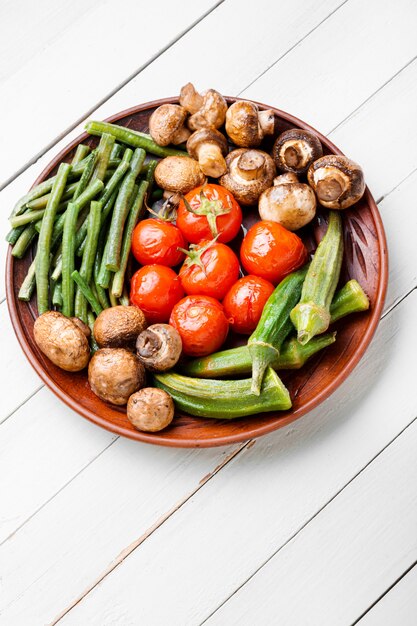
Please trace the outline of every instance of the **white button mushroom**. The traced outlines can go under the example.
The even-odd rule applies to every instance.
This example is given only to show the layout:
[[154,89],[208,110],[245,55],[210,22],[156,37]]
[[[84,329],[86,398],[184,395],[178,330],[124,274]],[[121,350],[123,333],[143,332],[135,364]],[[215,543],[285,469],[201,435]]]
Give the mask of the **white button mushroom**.
[[334,209],[344,209],[349,207],[360,200],[365,191],[365,184],[363,171],[360,166],[345,156],[339,155],[325,155],[310,165],[307,175],[308,181],[311,186],[314,190],[321,205],[327,208]]
[[227,103],[224,97],[216,90],[210,89],[200,95],[190,82],[181,89],[180,100],[180,105],[184,107],[191,115],[188,121],[189,128],[194,131],[203,128],[219,128],[224,124],[227,108]]
[[57,311],[47,311],[35,320],[34,327],[34,339],[40,350],[57,366],[64,370],[73,372],[81,370],[87,366],[90,358],[90,348],[81,320],[76,321],[66,317]]
[[321,142],[315,134],[308,130],[298,129],[294,128],[283,132],[276,140],[273,147],[272,155],[278,169],[299,174],[306,172],[311,163],[322,156],[322,149]]
[[161,160],[158,164],[155,170],[155,179],[158,185],[163,189],[172,192],[176,192],[184,194],[198,186],[203,185],[207,180],[200,167],[197,161],[190,157],[170,156]]
[[147,432],[157,432],[167,427],[173,421],[175,409],[174,403],[170,395],[162,389],[156,388],[146,387],[130,396],[127,406],[127,416],[132,425],[139,430]]
[[226,188],[233,194],[237,201],[244,205],[252,205],[256,203],[261,193],[271,185],[276,172],[274,163],[271,157],[265,152],[258,150],[249,150],[245,148],[240,148],[229,153],[226,158],[227,169],[227,173],[219,179],[219,183]]
[[226,139],[220,132],[213,128],[204,128],[194,132],[189,138],[187,142],[187,150],[191,157],[198,160],[201,169],[204,174],[211,177],[217,178],[226,172],[227,167],[224,157],[227,153],[228,149],[228,144]]
[[187,114],[187,110],[181,106],[172,104],[164,104],[157,108],[152,114],[149,121],[149,131],[152,138],[158,145],[165,146],[172,144],[177,145],[186,141],[191,134],[189,130],[185,125]]
[[259,111],[258,105],[249,101],[237,101],[230,106],[226,114],[226,132],[232,142],[241,147],[258,147],[265,135],[273,134],[274,130],[274,112],[270,110]]
[[274,186],[264,191],[259,199],[259,213],[262,219],[277,222],[289,230],[294,231],[304,226],[314,218],[316,210],[316,200],[314,192],[309,185],[299,182],[296,175],[292,173],[288,173],[274,178]]

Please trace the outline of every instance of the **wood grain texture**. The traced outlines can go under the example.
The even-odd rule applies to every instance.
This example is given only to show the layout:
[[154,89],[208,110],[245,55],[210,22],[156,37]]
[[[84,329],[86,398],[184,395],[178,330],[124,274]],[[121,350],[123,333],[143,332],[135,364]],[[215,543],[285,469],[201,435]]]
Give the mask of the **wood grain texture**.
[[396,626],[400,624],[403,626],[415,626],[417,611],[417,568],[415,565],[385,596],[357,623],[361,626]]
[[[213,446],[241,441],[270,432],[297,419],[316,406],[335,390],[361,358],[375,331],[383,306],[387,282],[387,252],[384,231],[378,210],[369,191],[355,207],[343,212],[344,228],[346,235],[344,279],[357,278],[370,299],[370,311],[354,316],[336,325],[338,338],[335,344],[312,360],[298,372],[284,373],[283,379],[289,390],[293,403],[291,411],[251,416],[244,419],[225,421],[195,418],[179,414],[169,428],[156,435],[137,431],[126,418],[125,411],[104,403],[91,391],[84,372],[69,374],[54,366],[38,349],[33,338],[33,322],[37,315],[34,297],[29,305],[18,300],[17,294],[31,260],[30,254],[21,261],[15,261],[9,252],[6,270],[9,309],[14,327],[21,345],[30,361],[47,385],[69,406],[92,421],[119,434],[151,443],[189,447]],[[142,105],[112,117],[112,120],[135,130],[147,131],[149,116],[162,101]],[[309,128],[305,123],[275,109],[275,136],[293,126]],[[40,182],[56,171],[57,166],[62,159],[71,160],[77,140],[56,157],[35,183]],[[319,134],[326,152],[337,152],[337,148]],[[269,151],[273,140],[272,136],[262,147]],[[249,223],[253,222],[254,215],[247,213],[245,220]],[[85,135],[77,141],[87,141]]]
[[[67,624],[88,623],[93,626],[120,621],[129,624],[137,619],[150,626],[167,623],[173,626],[201,624],[219,605],[242,594],[230,610],[225,606],[216,623],[276,624],[272,615],[276,601],[281,609],[279,624],[346,626],[361,614],[364,602],[374,600],[412,560],[415,548],[415,534],[412,530],[417,502],[415,492],[415,439],[403,463],[396,452],[387,469],[375,469],[374,480],[361,482],[356,493],[361,503],[356,505],[352,499],[334,515],[335,527],[320,521],[328,501],[338,502],[347,483],[354,485],[363,468],[406,427],[414,420],[417,414],[417,395],[406,393],[415,378],[413,366],[417,341],[413,331],[417,305],[417,295],[416,291],[382,320],[375,338],[361,363],[335,394],[320,407],[286,429],[278,431],[246,448],[121,565],[68,614]],[[246,581],[276,553],[275,560],[298,541],[301,546],[278,567],[281,577],[276,585],[272,574],[262,579],[266,589],[260,584],[245,598]],[[321,621],[319,613],[308,613],[311,606],[315,607],[315,593],[321,600],[321,608],[329,607],[328,619]],[[384,542],[387,546],[386,568],[382,571],[378,564]],[[301,537],[314,523],[317,533],[304,542]],[[164,603],[155,602],[156,587],[164,589]],[[336,619],[334,611],[349,611],[347,620]],[[343,596],[334,594],[334,584],[349,591]],[[367,576],[361,568],[362,556],[369,567]],[[331,530],[332,534],[326,549],[326,533]],[[392,381],[398,371],[395,389],[393,394]],[[380,543],[376,550],[372,532]],[[375,512],[372,502],[378,503],[380,510]],[[293,609],[298,621],[291,619]],[[395,485],[388,478],[392,472]],[[137,591],[132,593],[132,579]],[[395,507],[399,499],[401,510]]]

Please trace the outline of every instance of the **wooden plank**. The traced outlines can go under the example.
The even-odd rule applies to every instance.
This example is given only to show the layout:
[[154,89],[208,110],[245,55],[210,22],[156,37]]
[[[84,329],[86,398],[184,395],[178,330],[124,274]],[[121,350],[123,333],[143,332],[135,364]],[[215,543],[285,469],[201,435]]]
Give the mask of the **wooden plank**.
[[[288,428],[261,439],[245,449],[99,585],[62,620],[63,624],[87,623],[93,625],[113,622],[180,625],[201,623],[343,488],[404,428],[414,420],[417,413],[417,397],[408,391],[414,384],[414,366],[417,341],[414,331],[414,320],[417,313],[417,293],[415,292],[393,310],[381,323],[378,334],[358,368],[335,394],[319,408]],[[413,521],[417,513],[415,489],[416,470],[412,451],[391,455],[390,469],[379,476],[376,486],[383,490],[377,500],[380,505],[385,487],[394,512],[399,498],[403,504],[385,526],[383,520],[389,513],[384,507],[379,513],[372,505],[372,516],[363,518],[360,506],[349,504],[337,518],[344,533],[335,533],[347,556],[352,544],[351,559],[356,565],[362,550],[361,536],[370,541],[368,525],[375,516],[373,528],[389,545],[386,569],[372,581],[372,576],[356,576],[356,585],[338,605],[354,610],[349,617],[359,616],[363,602],[374,599],[393,574],[395,551],[399,548],[398,567],[406,567],[406,558],[401,549],[406,547],[407,559],[413,559],[414,546],[410,542]],[[286,562],[290,584],[281,583],[268,588],[270,599],[261,594],[238,603],[222,617],[222,624],[239,620],[246,624],[276,622],[263,617],[262,611],[280,598],[290,606],[302,605],[305,585],[309,603],[314,592],[321,598],[331,581],[324,578],[331,565],[322,546],[322,557],[314,552],[320,537],[305,543],[296,557]],[[404,505],[408,500],[412,514],[398,534],[395,525],[404,513]],[[353,585],[353,574],[343,579],[345,562],[338,569],[338,579]],[[279,619],[280,623],[324,623],[317,619],[311,621]],[[403,535],[404,546],[390,545],[396,534]],[[291,568],[296,568],[302,584],[291,577]],[[347,519],[355,529],[355,543],[348,529]],[[352,623],[330,619],[326,624]],[[318,524],[318,530],[325,534],[326,524]],[[354,520],[355,515],[361,521],[360,529]],[[162,603],[158,599],[162,589],[164,598]],[[322,584],[312,586],[316,577]],[[366,499],[372,501],[371,494],[367,490]],[[244,613],[245,608],[251,618],[247,620]],[[395,480],[387,480],[393,471]],[[281,584],[286,592],[278,593]],[[357,589],[359,601],[353,599]],[[332,555],[338,546],[332,544]],[[316,558],[307,560],[313,552]],[[360,594],[361,585],[366,592]]]
[[116,436],[82,419],[60,402],[47,390],[43,389],[32,398],[30,404],[21,408],[1,426],[0,451],[0,475],[4,478],[0,483],[1,517],[0,530],[0,543],[12,533],[31,515],[109,445]]
[[[78,20],[73,22],[45,47],[27,61],[19,71],[15,72],[1,83],[2,93],[7,93],[8,97],[2,99],[2,117],[8,121],[4,127],[2,139],[7,148],[0,157],[1,182],[4,182],[29,161],[84,117],[124,82],[190,28],[207,12],[215,7],[219,0],[186,0],[182,3],[180,12],[174,3],[139,3],[132,0],[126,0],[120,13],[115,13],[114,3],[107,0],[95,5]],[[8,48],[8,54],[13,56],[13,49]]]
[[[29,623],[35,625],[48,623],[88,585],[103,568],[112,568],[112,562],[121,561],[128,553],[130,544],[142,541],[165,516],[170,514],[207,481],[241,446],[201,450],[187,450],[159,448],[120,438],[59,493],[12,537],[0,547],[0,567],[3,576],[1,608],[4,624]],[[54,446],[53,456],[62,455],[66,432],[61,427],[53,429],[47,443],[40,445],[39,456],[43,473],[35,465],[32,470],[31,484],[44,479],[44,486],[51,483],[44,474],[57,464],[47,460],[48,450]],[[11,473],[24,453],[25,447],[16,435],[10,440],[14,447],[6,461],[7,472]],[[2,515],[8,515],[15,505],[16,515],[21,513],[21,495],[27,502],[27,494],[14,493],[2,507]],[[42,434],[47,432],[43,427],[44,417],[40,414],[37,419]],[[69,445],[74,445],[76,436],[72,428]],[[26,463],[19,473],[23,476],[29,470]],[[79,427],[86,426],[85,420],[78,420]],[[72,413],[72,426],[77,421]],[[59,466],[56,473],[61,477]],[[54,435],[57,441],[51,444]]]
[[23,68],[30,59],[46,50],[51,44],[78,21],[85,19],[85,13],[102,4],[102,0],[62,0],[58,3],[50,0],[39,0],[35,3],[29,3],[24,0],[3,0],[0,7],[0,83]]
[[42,383],[30,365],[22,351],[13,331],[7,308],[6,301],[0,305],[0,327],[2,331],[2,348],[0,351],[0,370],[3,382],[2,387],[6,392],[1,393],[0,412],[0,423],[6,418],[23,402],[42,386]]
[[361,626],[395,626],[399,625],[404,626],[415,626],[417,611],[417,567],[415,566],[357,623]]

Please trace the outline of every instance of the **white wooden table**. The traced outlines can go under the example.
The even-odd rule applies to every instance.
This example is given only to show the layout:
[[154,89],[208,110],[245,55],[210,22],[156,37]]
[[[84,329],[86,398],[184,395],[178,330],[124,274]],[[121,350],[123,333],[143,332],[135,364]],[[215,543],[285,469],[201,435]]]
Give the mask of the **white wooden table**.
[[[264,438],[225,448],[193,450],[158,448],[117,437],[93,425],[68,409],[44,386],[24,358],[10,325],[3,283],[0,288],[1,345],[0,454],[0,624],[7,626],[67,625],[128,626],[179,625],[312,626],[414,626],[417,622],[417,242],[417,120],[417,5],[415,0],[295,0],[287,1],[201,0],[140,2],[100,0],[4,0],[0,5],[0,109],[1,115],[0,190],[2,240],[8,228],[7,217],[15,200],[23,194],[51,158],[78,133],[89,116],[99,119],[140,102],[178,93],[180,86],[191,79],[200,88],[214,87],[228,95],[238,95],[275,105],[311,123],[362,165],[384,220],[390,250],[390,281],[384,314],[374,340],[358,367],[337,392],[315,411],[290,426]],[[0,245],[1,265],[5,263],[6,244]]]

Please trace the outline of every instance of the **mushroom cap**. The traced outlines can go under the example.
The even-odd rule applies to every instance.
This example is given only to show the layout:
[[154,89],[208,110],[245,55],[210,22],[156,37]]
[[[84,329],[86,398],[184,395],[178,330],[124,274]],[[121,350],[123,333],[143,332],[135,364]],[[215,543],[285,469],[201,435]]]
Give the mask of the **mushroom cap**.
[[278,169],[299,174],[306,172],[311,163],[322,156],[323,152],[321,143],[318,137],[312,132],[307,130],[294,128],[281,133],[276,140],[273,147],[272,155]]
[[94,324],[94,336],[96,341],[100,348],[110,348],[129,347],[133,350],[137,336],[147,327],[145,315],[138,307],[120,305],[103,310],[98,316]]
[[181,106],[182,106],[191,114],[195,113],[202,107],[204,99],[202,95],[197,92],[193,84],[189,82],[181,88],[180,96],[179,101]]
[[103,348],[94,353],[89,364],[88,371],[88,378],[91,389],[98,397],[107,402],[118,405],[122,405],[126,404],[131,394],[140,389],[145,383],[145,369],[135,354],[123,348]]
[[226,139],[223,134],[214,128],[201,128],[191,134],[187,141],[186,147],[188,152],[193,159],[198,159],[198,150],[201,145],[209,143],[217,145],[220,149],[223,155],[226,155],[228,151],[228,144]]
[[163,104],[156,109],[152,114],[149,121],[149,131],[152,138],[159,146],[166,146],[171,143],[175,143],[174,137],[184,125],[187,117],[187,110],[182,106],[174,104]]
[[76,317],[70,317],[69,319],[81,330],[86,337],[88,339],[89,339],[91,335],[91,331],[88,325],[83,322],[80,318]]
[[309,185],[299,182],[286,182],[275,185],[275,181],[273,186],[263,192],[259,199],[259,213],[262,219],[277,222],[290,231],[295,231],[307,224],[314,218],[316,210],[316,200],[314,192]]
[[254,103],[247,101],[237,101],[230,106],[226,114],[226,132],[232,141],[237,145],[243,147],[257,147],[261,142],[262,137],[259,131],[258,112],[258,108]]
[[199,110],[192,115],[191,116],[188,121],[188,127],[194,131],[203,128],[213,128],[217,129],[223,125],[225,120],[227,108],[227,103],[224,97],[220,93],[213,89],[209,89],[203,94],[203,103]]
[[344,209],[349,207],[361,199],[365,191],[365,182],[362,168],[357,163],[342,155],[325,155],[311,164],[307,173],[308,182],[315,191],[319,201],[322,206],[333,209]]
[[129,398],[127,408],[127,417],[134,427],[145,432],[157,432],[167,427],[172,421],[174,417],[175,409],[174,403],[172,398],[168,393],[161,389],[157,388],[146,387],[135,393]]
[[256,203],[261,193],[266,189],[271,186],[276,173],[274,161],[267,153],[259,150],[249,150],[245,148],[240,148],[231,152],[226,156],[227,172],[219,179],[219,183],[230,191],[241,204],[249,206]]
[[84,333],[77,324],[57,311],[47,311],[35,320],[34,327],[34,339],[40,350],[57,366],[64,370],[73,372],[83,370],[87,365],[90,358],[90,349],[88,341]]
[[136,349],[138,358],[148,370],[160,372],[168,370],[175,366],[181,356],[182,348],[182,343],[180,335],[176,329],[168,324],[152,324],[138,336],[136,343]]
[[207,180],[200,167],[197,161],[189,157],[175,156],[169,156],[161,160],[158,164],[155,170],[155,179],[158,185],[165,190],[176,192],[184,194],[198,186],[203,185]]

